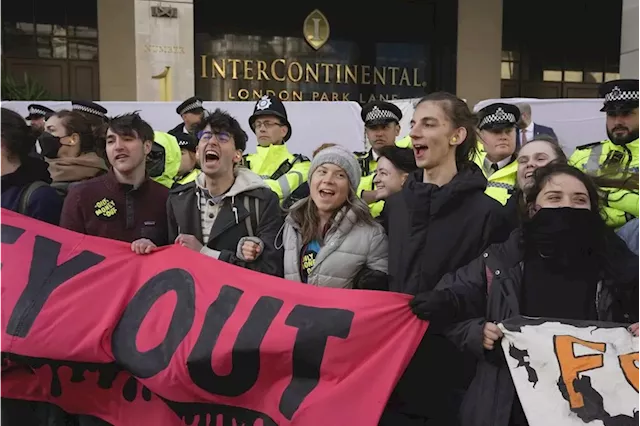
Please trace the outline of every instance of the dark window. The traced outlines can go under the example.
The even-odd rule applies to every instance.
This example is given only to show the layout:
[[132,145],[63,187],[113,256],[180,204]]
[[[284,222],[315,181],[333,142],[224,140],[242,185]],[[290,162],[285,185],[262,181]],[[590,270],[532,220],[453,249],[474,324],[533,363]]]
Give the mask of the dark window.
[[3,56],[14,58],[94,60],[98,59],[97,0],[58,0],[54,1],[40,0],[21,0],[19,1],[2,3],[2,42]]
[[503,88],[511,96],[542,97],[554,93],[561,97],[568,97],[578,89],[595,96],[597,85],[603,81],[619,78],[620,33],[622,9],[622,0],[539,0],[534,3],[511,0],[503,0],[503,48],[502,71]]

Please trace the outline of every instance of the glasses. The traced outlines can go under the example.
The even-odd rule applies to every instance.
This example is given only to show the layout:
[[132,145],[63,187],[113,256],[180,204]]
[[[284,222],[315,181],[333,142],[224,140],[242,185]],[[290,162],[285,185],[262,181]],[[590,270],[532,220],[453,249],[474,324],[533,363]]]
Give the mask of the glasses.
[[232,136],[227,132],[222,131],[218,132],[205,131],[201,131],[197,133],[197,138],[206,142],[210,141],[215,135],[216,140],[221,143],[225,143],[229,141]]
[[282,126],[282,124],[281,123],[273,122],[254,122],[253,127],[254,130],[256,130],[264,126],[264,128],[268,130],[269,129],[275,126]]

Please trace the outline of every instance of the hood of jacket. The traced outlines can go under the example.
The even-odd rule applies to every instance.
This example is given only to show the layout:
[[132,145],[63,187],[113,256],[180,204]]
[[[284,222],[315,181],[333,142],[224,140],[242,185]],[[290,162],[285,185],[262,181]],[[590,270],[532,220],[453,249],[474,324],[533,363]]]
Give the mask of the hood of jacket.
[[[240,194],[256,189],[265,188],[269,188],[260,176],[243,166],[237,166],[234,170],[235,180],[231,187],[226,193],[222,195],[222,198],[227,198],[234,197]],[[200,172],[195,181],[196,187],[201,191],[208,192],[205,185],[205,173]]]
[[164,168],[162,174],[159,176],[151,178],[157,182],[170,189],[174,183],[174,179],[177,175],[180,167],[181,157],[181,152],[176,138],[168,133],[164,132],[154,131],[154,142],[164,148]]
[[487,180],[483,173],[477,165],[473,163],[468,163],[461,167],[450,182],[440,187],[436,185],[423,182],[423,170],[419,169],[413,172],[408,176],[407,181],[402,190],[403,196],[410,210],[418,210],[430,215],[435,215],[443,213],[450,207],[458,204],[464,199],[475,193],[482,193],[486,190]]

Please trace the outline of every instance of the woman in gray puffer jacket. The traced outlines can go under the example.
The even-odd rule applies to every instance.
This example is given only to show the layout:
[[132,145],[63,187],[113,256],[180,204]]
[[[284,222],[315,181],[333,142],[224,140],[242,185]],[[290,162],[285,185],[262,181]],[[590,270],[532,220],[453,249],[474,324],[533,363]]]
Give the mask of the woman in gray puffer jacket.
[[283,226],[282,241],[284,248],[284,277],[289,280],[301,282],[323,287],[372,289],[387,290],[387,239],[383,228],[374,221],[367,206],[356,194],[361,174],[359,165],[352,153],[336,144],[320,150],[313,159],[309,172],[310,195],[294,204],[291,208]]

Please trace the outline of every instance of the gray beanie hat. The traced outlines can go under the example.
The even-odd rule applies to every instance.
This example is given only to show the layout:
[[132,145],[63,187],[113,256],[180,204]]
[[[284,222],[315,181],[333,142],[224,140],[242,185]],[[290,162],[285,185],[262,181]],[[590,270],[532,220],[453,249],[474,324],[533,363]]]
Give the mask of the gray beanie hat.
[[322,149],[313,159],[309,171],[308,178],[309,182],[314,172],[320,165],[328,163],[333,164],[343,169],[346,173],[353,191],[356,192],[360,182],[361,176],[361,169],[355,155],[344,148],[337,145]]

